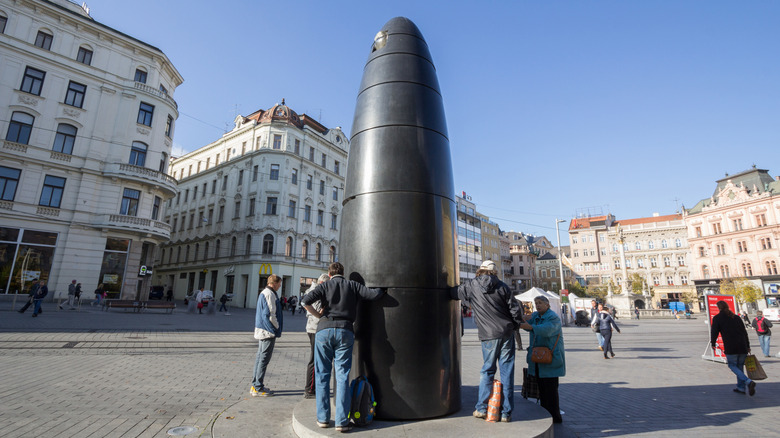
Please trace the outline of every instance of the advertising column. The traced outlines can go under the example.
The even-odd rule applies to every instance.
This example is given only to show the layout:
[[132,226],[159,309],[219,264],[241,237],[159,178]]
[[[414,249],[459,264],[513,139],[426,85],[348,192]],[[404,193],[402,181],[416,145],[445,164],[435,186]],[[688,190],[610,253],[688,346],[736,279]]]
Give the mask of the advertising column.
[[707,347],[702,357],[702,359],[726,363],[726,357],[724,351],[722,336],[719,334],[716,343],[715,351],[713,351],[709,341],[710,333],[710,329],[712,324],[712,320],[719,312],[717,305],[717,301],[725,301],[728,305],[732,312],[736,313],[735,297],[731,295],[705,295],[705,299],[707,315],[707,327],[708,331],[707,336]]

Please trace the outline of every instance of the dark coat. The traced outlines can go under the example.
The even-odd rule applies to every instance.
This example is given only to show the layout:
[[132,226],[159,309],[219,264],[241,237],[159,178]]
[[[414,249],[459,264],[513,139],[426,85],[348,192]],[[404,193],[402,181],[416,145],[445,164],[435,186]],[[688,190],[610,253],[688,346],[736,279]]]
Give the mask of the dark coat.
[[451,291],[451,298],[463,300],[471,307],[474,313],[474,319],[478,329],[478,338],[482,341],[502,338],[512,335],[522,321],[522,315],[519,303],[514,297],[509,287],[494,275],[481,275],[473,279],[467,281]]
[[722,336],[724,345],[724,354],[747,354],[750,349],[750,345],[747,331],[743,322],[738,316],[731,313],[719,313],[712,319],[711,334],[711,343],[714,349],[719,334]]

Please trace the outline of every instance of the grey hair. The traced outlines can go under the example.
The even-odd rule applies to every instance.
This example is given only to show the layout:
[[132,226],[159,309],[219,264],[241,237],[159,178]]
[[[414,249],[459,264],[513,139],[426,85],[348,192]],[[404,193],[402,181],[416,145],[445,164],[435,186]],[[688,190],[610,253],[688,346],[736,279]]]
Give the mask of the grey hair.
[[540,295],[536,297],[535,296],[534,300],[540,300],[544,302],[549,306],[549,301],[547,297]]

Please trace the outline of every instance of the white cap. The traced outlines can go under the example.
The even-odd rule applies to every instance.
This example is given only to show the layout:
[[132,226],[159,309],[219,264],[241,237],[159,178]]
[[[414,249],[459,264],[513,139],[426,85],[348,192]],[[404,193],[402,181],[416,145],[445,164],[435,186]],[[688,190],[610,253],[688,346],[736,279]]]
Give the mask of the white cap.
[[489,260],[484,260],[479,268],[491,271],[496,271],[496,265],[493,261]]

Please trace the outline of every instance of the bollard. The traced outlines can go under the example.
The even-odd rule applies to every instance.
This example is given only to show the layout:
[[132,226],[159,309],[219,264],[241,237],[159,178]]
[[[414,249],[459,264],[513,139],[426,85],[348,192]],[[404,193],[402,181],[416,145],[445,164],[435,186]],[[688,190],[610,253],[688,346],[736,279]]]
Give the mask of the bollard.
[[494,379],[493,384],[492,392],[489,400],[487,412],[487,416],[486,421],[491,422],[496,422],[500,420],[501,414],[502,385],[500,380]]

